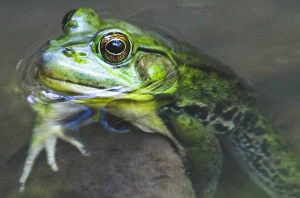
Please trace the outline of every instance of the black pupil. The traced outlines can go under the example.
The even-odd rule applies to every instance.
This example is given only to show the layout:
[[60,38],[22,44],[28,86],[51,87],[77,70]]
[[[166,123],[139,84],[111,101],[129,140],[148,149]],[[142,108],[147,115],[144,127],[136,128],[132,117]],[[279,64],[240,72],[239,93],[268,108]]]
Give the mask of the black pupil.
[[108,43],[107,42],[106,49],[106,50],[110,52],[111,53],[115,54],[119,54],[124,51],[125,47],[124,41],[123,43],[121,40],[117,40],[115,39],[113,40]]

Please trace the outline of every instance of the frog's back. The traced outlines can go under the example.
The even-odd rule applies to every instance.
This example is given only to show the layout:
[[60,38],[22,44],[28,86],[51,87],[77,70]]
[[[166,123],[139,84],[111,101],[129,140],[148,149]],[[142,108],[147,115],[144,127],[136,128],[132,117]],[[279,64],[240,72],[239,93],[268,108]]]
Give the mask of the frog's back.
[[180,55],[179,68],[180,83],[179,88],[180,94],[176,105],[184,108],[187,113],[195,117],[205,126],[212,130],[219,135],[221,142],[228,152],[233,156],[244,171],[269,194],[273,197],[300,198],[300,163],[298,158],[279,135],[270,122],[263,116],[259,112],[255,107],[256,97],[255,93],[249,84],[237,76],[230,68],[211,58],[205,55],[193,55],[194,51],[182,50],[186,52]]

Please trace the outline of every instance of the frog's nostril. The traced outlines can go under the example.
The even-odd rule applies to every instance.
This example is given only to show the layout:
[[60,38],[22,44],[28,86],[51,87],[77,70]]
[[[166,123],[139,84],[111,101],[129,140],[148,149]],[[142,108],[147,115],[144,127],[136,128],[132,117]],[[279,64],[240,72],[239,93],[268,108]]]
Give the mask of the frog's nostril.
[[62,52],[66,57],[70,57],[74,55],[75,54],[75,50],[74,52],[73,48],[67,47],[65,48],[64,48]]

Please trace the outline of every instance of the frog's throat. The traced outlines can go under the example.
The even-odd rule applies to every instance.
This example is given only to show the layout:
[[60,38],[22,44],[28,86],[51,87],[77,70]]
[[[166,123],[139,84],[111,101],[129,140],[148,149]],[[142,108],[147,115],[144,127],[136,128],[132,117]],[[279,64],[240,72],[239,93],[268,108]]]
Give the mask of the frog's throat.
[[153,95],[134,93],[128,93],[124,92],[129,90],[121,91],[115,91],[97,88],[74,83],[60,80],[47,77],[39,74],[38,77],[41,82],[47,87],[56,91],[63,92],[61,93],[79,94],[88,95],[92,97],[90,98],[100,98],[121,99],[132,99],[140,101],[148,101],[153,99]]

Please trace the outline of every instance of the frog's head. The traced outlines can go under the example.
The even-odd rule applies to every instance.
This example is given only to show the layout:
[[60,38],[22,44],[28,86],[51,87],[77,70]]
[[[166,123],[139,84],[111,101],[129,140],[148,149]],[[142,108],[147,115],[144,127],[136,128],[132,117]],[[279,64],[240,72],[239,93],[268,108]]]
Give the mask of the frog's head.
[[174,93],[177,86],[177,77],[175,65],[172,54],[166,44],[163,40],[153,36],[132,25],[122,21],[112,20],[101,20],[93,10],[85,8],[80,9],[69,12],[63,20],[63,28],[64,34],[60,37],[54,40],[49,41],[41,53],[38,65],[38,77],[46,86],[54,90],[69,94],[80,94],[101,93],[101,97],[106,97],[111,96],[117,93],[141,95],[161,95]]

